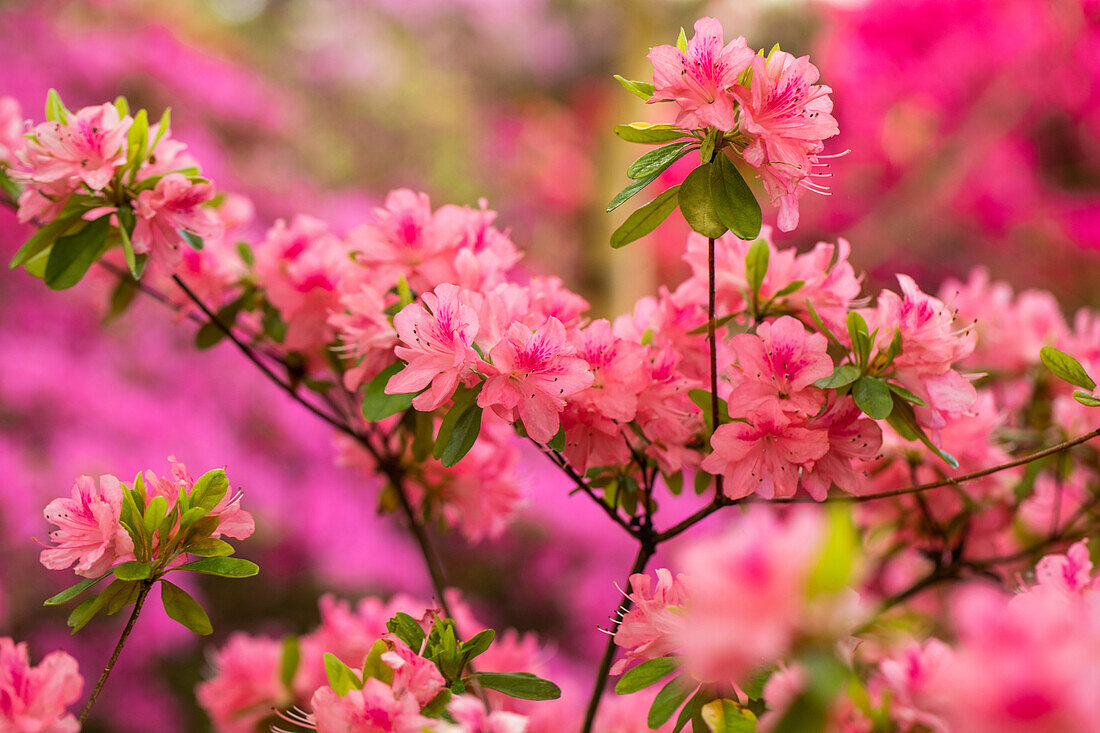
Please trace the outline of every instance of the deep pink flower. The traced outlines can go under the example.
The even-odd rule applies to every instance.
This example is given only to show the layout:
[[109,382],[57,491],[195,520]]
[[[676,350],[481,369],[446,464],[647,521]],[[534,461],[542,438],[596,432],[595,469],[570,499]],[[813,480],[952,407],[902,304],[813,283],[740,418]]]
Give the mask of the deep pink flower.
[[181,257],[179,250],[180,246],[188,246],[181,231],[185,231],[204,240],[217,238],[221,234],[222,228],[220,221],[205,204],[214,197],[214,187],[208,183],[193,183],[180,173],[171,173],[160,179],[152,190],[142,191],[134,202],[136,222],[132,237],[133,246],[135,253],[148,253],[168,270],[174,269]]
[[830,487],[835,484],[840,489],[853,494],[860,494],[864,478],[854,465],[853,461],[870,461],[878,455],[882,445],[882,430],[875,421],[865,418],[850,396],[836,397],[822,415],[810,421],[807,426],[812,429],[824,429],[828,430],[829,451],[814,462],[813,467],[803,470],[802,485],[815,500],[824,500]]
[[442,690],[446,683],[435,663],[423,657],[398,640],[392,640],[393,649],[382,654],[380,659],[393,670],[394,674],[391,686],[396,696],[411,695],[420,706],[426,705]]
[[126,138],[132,121],[129,116],[121,117],[113,103],[84,108],[69,115],[65,124],[58,121],[40,123],[32,129],[33,138],[19,155],[29,180],[41,183],[63,181],[82,182],[94,191],[102,190],[126,161]]
[[949,733],[946,724],[939,715],[945,703],[943,691],[934,684],[937,675],[943,666],[951,663],[952,650],[939,639],[932,638],[922,643],[912,642],[895,654],[880,662],[878,672],[869,685],[871,693],[877,698],[888,693],[891,718],[901,726],[901,730],[908,731],[919,725],[934,733]]
[[[249,538],[255,531],[255,523],[251,514],[240,507],[242,492],[234,492],[231,487],[208,515],[218,517],[218,526],[211,536],[217,538],[223,535],[240,540]],[[144,480],[148,499],[162,495],[168,503],[169,508],[175,504],[181,489],[191,490],[195,482],[184,465],[173,456],[169,456],[170,476],[158,476],[151,470],[144,471]]]
[[120,521],[123,490],[117,478],[111,475],[101,475],[98,485],[91,476],[84,475],[77,478],[72,489],[71,498],[59,498],[50,502],[44,510],[45,519],[59,527],[50,533],[50,541],[56,546],[41,551],[40,560],[46,568],[58,570],[74,565],[76,574],[89,578],[99,577],[115,565],[133,558],[133,542]]
[[1035,573],[1038,586],[1043,589],[1067,595],[1077,594],[1087,590],[1100,587],[1100,583],[1092,576],[1093,567],[1088,550],[1086,538],[1070,546],[1065,554],[1051,554],[1044,557],[1036,564]]
[[673,577],[669,570],[662,568],[656,570],[657,584],[653,586],[651,577],[644,573],[631,575],[629,579],[631,591],[627,596],[633,603],[632,608],[623,616],[616,629],[614,640],[617,645],[627,650],[627,654],[612,667],[611,674],[622,674],[632,661],[642,661],[665,656],[676,650],[676,635],[684,622],[682,606],[687,602],[682,576]]
[[0,729],[8,733],[76,733],[81,729],[77,719],[66,711],[66,707],[80,699],[84,680],[78,670],[77,660],[61,650],[48,653],[37,666],[31,666],[25,642],[16,645],[10,637],[0,638]]
[[734,93],[741,104],[740,127],[752,140],[742,153],[745,161],[760,173],[773,204],[780,206],[778,225],[782,231],[792,231],[798,224],[798,198],[804,189],[823,191],[822,187],[810,180],[823,147],[823,140],[838,134],[839,128],[832,112],[831,88],[816,84],[820,74],[807,56],[796,58],[788,53],[776,50],[766,57],[752,56],[752,78],[748,88],[736,87]]
[[737,82],[738,76],[748,67],[754,56],[742,36],[724,45],[722,25],[714,18],[702,17],[694,25],[695,35],[688,41],[686,53],[673,46],[665,45],[653,47],[647,57],[654,67],[654,96],[648,101],[674,100],[681,108],[676,120],[678,125],[688,128],[716,127],[723,130],[731,130],[736,126],[735,99],[730,90]]
[[829,439],[827,430],[802,427],[779,414],[760,414],[753,417],[754,423],[734,422],[721,425],[710,440],[714,451],[701,462],[704,471],[725,476],[724,491],[727,497],[735,499],[755,492],[763,498],[793,497],[798,487],[800,467],[809,467],[829,451]]
[[539,443],[548,443],[558,431],[560,424],[559,415],[565,404],[565,398],[591,385],[594,378],[585,361],[572,355],[574,350],[568,343],[564,326],[556,318],[550,317],[544,326],[533,332],[523,324],[513,324],[498,344],[491,349],[492,366],[487,369],[488,377],[478,399],[478,406],[493,408],[496,413],[509,422],[521,419],[528,434]]
[[833,374],[833,362],[826,352],[827,340],[822,334],[808,332],[798,320],[789,316],[784,316],[772,322],[760,324],[756,334],[738,334],[731,340],[738,359],[737,369],[729,373],[732,389],[729,399],[729,411],[732,416],[742,417],[757,412],[789,413],[803,420],[817,413],[825,402],[825,391],[813,386],[813,381]]
[[386,314],[390,296],[381,292],[370,282],[360,282],[352,292],[344,293],[340,298],[341,309],[328,317],[328,324],[335,329],[341,344],[339,349],[352,359],[356,364],[344,373],[344,386],[353,392],[370,380],[391,363],[396,337],[395,331]]
[[902,290],[902,296],[888,290],[883,290],[878,299],[877,308],[868,321],[869,328],[879,327],[877,346],[883,350],[893,338],[896,328],[901,333],[901,350],[893,362],[898,368],[918,377],[945,375],[955,363],[970,355],[975,346],[975,334],[968,324],[960,330],[955,324],[954,315],[942,301],[921,291],[913,279],[900,273],[897,278]]
[[385,390],[389,394],[419,392],[430,385],[429,389],[413,399],[413,406],[419,411],[432,411],[451,398],[460,382],[472,376],[472,371],[481,361],[472,346],[479,327],[476,305],[470,294],[451,284],[444,284],[422,296],[422,303],[411,303],[394,317],[394,326],[401,343],[395,349],[396,355],[408,364],[390,379]]

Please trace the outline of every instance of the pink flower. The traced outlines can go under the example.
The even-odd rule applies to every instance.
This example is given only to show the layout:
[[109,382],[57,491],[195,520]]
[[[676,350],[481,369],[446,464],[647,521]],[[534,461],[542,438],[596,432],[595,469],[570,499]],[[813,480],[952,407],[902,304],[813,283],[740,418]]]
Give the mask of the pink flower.
[[675,123],[687,128],[717,127],[722,130],[731,130],[736,126],[735,99],[730,90],[737,82],[738,76],[748,67],[754,56],[742,36],[723,46],[723,30],[719,21],[713,18],[706,17],[698,19],[694,25],[695,33],[684,52],[673,46],[665,45],[654,47],[646,58],[655,66],[653,75],[655,91],[650,103],[663,100],[675,100],[681,109]]
[[136,222],[132,237],[134,253],[148,253],[168,270],[174,269],[180,260],[179,247],[186,244],[182,231],[186,232],[205,240],[219,237],[222,229],[221,224],[211,210],[204,205],[214,197],[214,187],[208,183],[193,183],[180,173],[172,173],[161,178],[153,189],[142,191],[134,202]]
[[1089,554],[1086,538],[1072,545],[1065,554],[1053,554],[1045,556],[1037,563],[1035,571],[1038,587],[1068,596],[1087,590],[1100,587],[1100,583],[1092,575],[1093,566]]
[[891,718],[898,723],[904,732],[918,726],[922,726],[933,733],[949,733],[946,725],[939,714],[945,703],[943,691],[934,684],[941,668],[951,662],[952,650],[938,639],[932,638],[922,643],[912,642],[896,654],[881,661],[879,665],[878,673],[870,682],[870,691],[877,699],[889,693]]
[[392,689],[376,678],[366,679],[363,690],[351,690],[342,698],[330,687],[322,687],[313,694],[310,703],[318,733],[420,733],[432,722],[419,714],[420,707],[412,694],[396,697]]
[[353,290],[340,296],[341,309],[328,316],[328,324],[336,330],[341,344],[339,349],[357,363],[344,374],[344,384],[347,389],[354,392],[363,384],[368,382],[391,362],[396,338],[394,328],[385,314],[390,297],[382,293],[373,285],[363,281]]
[[46,549],[41,552],[40,561],[46,568],[58,570],[74,565],[75,572],[83,577],[97,578],[117,564],[134,558],[132,540],[120,521],[123,490],[117,478],[111,475],[101,475],[98,486],[92,477],[84,475],[77,478],[72,489],[71,498],[59,498],[50,502],[44,510],[45,519],[59,527],[50,533],[50,540],[56,547]]
[[132,121],[129,116],[121,117],[113,103],[84,108],[68,115],[66,123],[56,121],[42,123],[32,128],[33,138],[20,155],[30,181],[45,183],[66,180],[74,183],[79,180],[94,191],[102,190],[110,181],[119,167],[126,163],[126,138]]
[[560,424],[559,415],[565,404],[565,398],[591,385],[594,377],[586,362],[572,355],[574,350],[568,343],[564,327],[556,318],[551,317],[544,326],[533,332],[521,324],[513,324],[501,340],[491,351],[492,365],[487,368],[488,377],[478,399],[478,406],[491,408],[509,423],[521,418],[528,435],[539,443],[548,443],[558,431]]
[[751,413],[762,412],[788,413],[804,419],[818,412],[826,399],[824,391],[813,386],[813,381],[833,374],[833,362],[826,352],[827,342],[823,335],[808,332],[798,320],[789,316],[784,316],[773,322],[760,324],[756,334],[738,334],[731,340],[738,359],[738,368],[730,374],[732,389],[729,400],[730,415],[742,417]]
[[627,650],[627,656],[619,660],[610,670],[613,675],[622,674],[632,661],[642,661],[665,656],[676,650],[676,633],[680,631],[683,621],[683,608],[686,598],[682,575],[673,578],[669,569],[656,569],[657,585],[652,587],[652,580],[648,574],[634,574],[629,577],[631,592],[627,597],[633,602],[633,607],[623,616],[616,629],[614,640],[617,645]]
[[775,50],[767,58],[756,56],[751,57],[752,77],[748,88],[736,87],[733,91],[741,105],[740,127],[752,140],[742,153],[745,161],[759,172],[773,203],[780,206],[778,225],[782,231],[792,231],[798,224],[798,198],[804,189],[824,191],[823,187],[810,181],[825,139],[838,134],[839,128],[832,112],[831,88],[816,84],[820,74],[807,56],[796,58],[787,52]]
[[16,163],[16,153],[26,145],[27,141],[24,135],[26,123],[22,115],[21,107],[15,98],[8,96],[0,97],[0,165],[10,166]]
[[815,500],[824,500],[830,487],[835,484],[838,488],[853,494],[860,494],[864,479],[861,474],[853,465],[853,461],[870,461],[877,456],[882,446],[882,430],[875,421],[865,418],[850,396],[845,395],[835,399],[820,417],[815,418],[808,423],[810,429],[827,428],[830,451],[815,461],[812,467],[803,471],[802,485]]
[[462,695],[454,697],[447,710],[458,724],[454,727],[444,724],[438,729],[438,733],[525,733],[528,729],[528,720],[517,713],[504,711],[488,711],[483,703],[474,695]]
[[[255,531],[255,523],[251,514],[240,507],[242,495],[240,491],[235,493],[230,489],[208,514],[219,518],[218,526],[211,536],[217,538],[223,535],[240,540],[249,538]],[[181,489],[191,490],[195,482],[184,465],[173,456],[168,456],[171,477],[159,477],[151,470],[144,471],[144,480],[148,498],[163,496],[168,503],[169,509],[175,504]]]
[[827,431],[799,426],[779,414],[760,414],[753,417],[754,423],[735,422],[720,425],[711,440],[713,451],[701,464],[704,471],[725,476],[724,493],[733,500],[754,492],[763,498],[792,497],[797,491],[800,467],[812,468],[813,463],[828,452],[830,445]]
[[37,666],[31,666],[25,642],[16,645],[10,637],[0,638],[0,729],[8,733],[76,733],[81,729],[77,719],[66,711],[66,707],[80,699],[84,680],[79,672],[76,660],[65,652],[55,651],[45,656]]
[[397,696],[410,695],[416,700],[419,706],[426,705],[442,690],[446,683],[435,663],[423,657],[400,641],[393,640],[393,649],[382,654],[380,659],[395,672],[391,687]]
[[479,326],[477,313],[468,295],[452,284],[444,284],[422,296],[422,303],[411,303],[395,316],[393,324],[402,343],[394,349],[397,356],[407,362],[407,366],[390,379],[385,390],[388,394],[419,392],[430,385],[429,389],[413,399],[413,406],[419,411],[432,411],[452,397],[459,383],[472,375],[472,370],[481,361],[472,347]]
[[900,273],[897,278],[902,290],[901,296],[885,289],[879,296],[876,310],[868,324],[872,329],[879,326],[878,345],[880,349],[886,347],[893,338],[895,329],[901,332],[901,351],[893,362],[900,369],[917,377],[941,376],[947,373],[954,364],[969,355],[975,348],[975,333],[968,327],[959,330],[955,325],[953,314],[942,301],[921,291],[913,279]]
[[272,709],[284,706],[290,702],[289,693],[280,682],[280,668],[283,651],[281,642],[267,637],[254,637],[239,632],[231,635],[225,645],[213,653],[209,659],[214,675],[196,686],[196,698],[221,733],[253,733],[261,722],[270,717]]

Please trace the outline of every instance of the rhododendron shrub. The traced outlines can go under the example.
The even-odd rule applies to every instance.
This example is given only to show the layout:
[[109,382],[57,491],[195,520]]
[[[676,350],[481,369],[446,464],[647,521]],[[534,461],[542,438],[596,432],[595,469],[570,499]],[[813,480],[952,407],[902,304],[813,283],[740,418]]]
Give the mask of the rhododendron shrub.
[[[616,249],[640,239],[678,210],[692,231],[682,248],[688,276],[613,318],[592,318],[587,301],[556,278],[520,270],[521,252],[488,204],[435,206],[425,193],[399,188],[347,233],[308,213],[291,214],[252,237],[247,203],[216,190],[171,131],[167,112],[154,126],[123,99],[70,112],[55,92],[23,140],[1,128],[0,184],[20,219],[38,227],[11,261],[56,290],[73,286],[95,266],[117,281],[110,305],[116,315],[140,288],[198,324],[197,349],[227,341],[303,410],[335,429],[338,460],[376,484],[379,511],[396,513],[417,543],[435,598],[364,599],[356,608],[324,596],[319,627],[301,636],[233,635],[216,651],[196,697],[219,731],[491,731],[630,730],[759,731],[1082,730],[1096,718],[1096,583],[1084,538],[1096,535],[1100,457],[1086,443],[1099,434],[1100,319],[1086,310],[1068,324],[1051,296],[1013,293],[980,273],[932,294],[903,272],[881,292],[865,292],[844,238],[800,252],[777,242],[756,197],[769,197],[781,232],[797,227],[800,196],[818,191],[826,141],[838,133],[829,91],[814,63],[778,49],[755,52],[741,36],[727,43],[718,20],[703,17],[692,35],[649,51],[653,82],[618,79],[630,92],[667,111],[667,121],[616,126],[624,141],[655,146],[628,166],[629,185],[606,208],[613,210],[657,180],[678,160],[700,158],[683,179],[631,214],[610,238]],[[500,538],[529,499],[526,456],[555,471],[638,547],[587,704],[566,679],[555,685],[537,639],[486,628],[447,586],[431,526],[456,529],[469,544]],[[194,478],[172,458],[170,476],[84,477],[44,511],[53,529],[41,563],[83,578],[46,604],[66,603],[112,575],[111,584],[73,610],[68,625],[79,631],[99,613],[135,609],[80,718],[86,718],[155,583],[168,616],[200,635],[212,631],[204,609],[174,579],[188,572],[243,578],[259,571],[222,538],[247,539],[257,527],[219,469]],[[619,676],[614,690],[643,702],[601,708],[609,675]],[[678,545],[647,572],[660,547],[677,537]],[[715,531],[691,531],[706,519]]]

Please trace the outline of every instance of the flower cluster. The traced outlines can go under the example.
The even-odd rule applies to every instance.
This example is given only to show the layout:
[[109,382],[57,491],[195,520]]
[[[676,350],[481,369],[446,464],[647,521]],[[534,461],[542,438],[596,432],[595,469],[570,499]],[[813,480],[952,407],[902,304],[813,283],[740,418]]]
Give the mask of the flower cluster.
[[77,733],[81,728],[75,717],[67,712],[67,707],[80,698],[84,682],[74,658],[65,652],[55,651],[46,655],[38,665],[31,666],[26,643],[15,643],[7,636],[0,639],[0,728],[15,733]]
[[[499,637],[480,626],[457,596],[451,598],[464,630],[480,628],[467,642],[456,641],[456,622],[440,618],[437,610],[407,597],[396,597],[385,603],[375,598],[362,599],[353,610],[348,603],[326,596],[321,599],[321,626],[303,637],[282,640],[236,634],[213,657],[213,676],[199,684],[196,695],[220,733],[246,733],[272,717],[272,709],[289,711],[278,714],[282,720],[320,731],[358,730],[369,721],[373,730],[448,733],[523,733],[530,731],[526,700],[552,699],[559,694],[553,684],[529,673],[542,671],[537,646],[521,640],[512,632]],[[483,690],[481,700],[473,692],[479,687]],[[477,672],[469,670],[476,658]]]
[[236,550],[220,537],[244,540],[254,533],[253,517],[240,507],[241,493],[231,494],[224,469],[214,469],[193,480],[183,464],[170,457],[170,475],[158,477],[152,470],[137,474],[131,487],[111,475],[77,477],[69,497],[52,500],[43,511],[47,521],[58,527],[48,535],[53,546],[41,551],[41,563],[49,569],[62,570],[72,567],[84,580],[47,600],[46,605],[64,604],[113,574],[113,580],[106,589],[79,605],[68,620],[75,633],[103,609],[112,614],[144,597],[155,581],[162,583],[162,599],[169,616],[197,633],[210,634],[210,623],[202,609],[185,591],[162,577],[173,569],[240,579],[257,574],[257,565],[231,556]]

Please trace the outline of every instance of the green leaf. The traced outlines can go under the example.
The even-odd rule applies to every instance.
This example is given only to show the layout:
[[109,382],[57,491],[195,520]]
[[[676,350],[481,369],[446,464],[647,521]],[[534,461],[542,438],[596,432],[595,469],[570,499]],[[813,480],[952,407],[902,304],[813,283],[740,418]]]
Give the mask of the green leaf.
[[67,122],[68,111],[62,101],[59,94],[54,88],[48,90],[46,102],[45,113],[47,121],[56,121],[66,125]]
[[614,133],[624,141],[643,144],[653,144],[667,142],[683,138],[688,136],[688,132],[678,126],[666,123],[659,123],[653,124],[641,122],[637,122],[624,125],[619,125],[614,128]]
[[113,615],[119,612],[122,608],[135,602],[140,592],[140,583],[136,581],[123,581],[115,592],[110,596],[106,605],[106,610],[108,615]]
[[387,394],[384,389],[390,379],[405,367],[404,362],[396,362],[378,374],[366,387],[362,404],[362,413],[368,421],[376,422],[409,409],[417,393]]
[[702,165],[708,164],[714,159],[718,136],[722,134],[718,129],[713,128],[708,131],[703,140],[700,149],[700,157]]
[[255,576],[259,571],[259,567],[254,563],[240,558],[232,557],[219,556],[215,557],[207,557],[178,566],[176,569],[229,578],[243,578]]
[[682,26],[675,45],[679,51],[686,53],[687,49],[687,43],[686,32]]
[[763,666],[752,671],[747,681],[741,687],[747,698],[751,700],[760,700],[763,696],[763,690],[767,682],[776,671],[777,667],[773,665]]
[[156,496],[151,499],[145,509],[143,520],[143,525],[147,534],[152,535],[158,528],[168,512],[168,506],[166,497],[162,496]]
[[1040,349],[1040,358],[1043,364],[1053,373],[1061,379],[1087,391],[1091,391],[1096,388],[1096,384],[1076,358],[1054,347],[1047,346]]
[[324,666],[329,683],[333,690],[341,697],[346,695],[352,689],[361,689],[363,685],[354,671],[346,664],[333,654],[325,652],[324,657]]
[[96,596],[85,600],[74,609],[67,620],[74,634],[84,627],[117,593],[121,592],[126,584],[116,579],[112,581],[110,585]]
[[164,609],[167,615],[194,633],[200,635],[208,635],[212,633],[212,628],[208,616],[199,603],[181,588],[166,580],[161,579],[161,598]]
[[617,74],[613,76],[626,90],[643,100],[647,101],[653,96],[655,89],[652,83],[627,79]]
[[213,469],[205,473],[195,481],[189,495],[191,506],[205,508],[209,513],[225,496],[230,486],[224,469]]
[[616,684],[614,689],[617,694],[631,694],[654,684],[680,667],[679,662],[671,657],[661,657],[643,662],[625,672]]
[[[483,410],[475,405],[468,408],[461,413],[455,422],[448,441],[444,447],[440,459],[443,466],[448,468],[454,466],[471,450],[479,435]],[[444,422],[451,416],[449,412]]]
[[827,536],[816,566],[808,578],[808,591],[811,596],[836,593],[845,588],[854,566],[859,547],[859,538],[852,521],[850,507],[834,504],[829,509],[829,524]]
[[716,239],[726,232],[727,228],[721,221],[711,199],[709,166],[698,166],[686,177],[679,190],[679,207],[685,219],[693,230],[707,237]]
[[44,601],[44,606],[59,605],[65,603],[81,594],[112,573],[109,572],[96,578],[87,578],[75,584]]
[[170,127],[171,117],[171,108],[166,108],[162,114],[157,126],[157,131],[155,136],[149,147],[150,152],[155,151],[156,147],[160,140],[166,133]]
[[1100,400],[1095,397],[1089,392],[1079,389],[1073,391],[1072,395],[1074,399],[1083,405],[1090,407],[1100,406]]
[[136,581],[148,579],[152,573],[152,569],[149,563],[134,560],[123,563],[113,568],[112,571],[115,577],[122,581]]
[[836,344],[843,346],[840,341],[825,324],[816,311],[811,301],[806,298],[805,305],[807,310],[818,329],[829,340]]
[[188,544],[185,551],[190,554],[202,557],[226,557],[235,554],[235,548],[229,543],[219,539],[209,538],[204,538]]
[[659,728],[672,716],[692,693],[696,687],[689,686],[683,678],[678,676],[669,681],[656,696],[652,704],[647,717],[647,723],[651,729]]
[[726,154],[719,152],[710,166],[710,196],[720,222],[741,240],[752,240],[758,236],[762,226],[762,212],[759,203],[739,171]]
[[15,181],[13,181],[4,168],[0,167],[0,191],[11,203],[16,203],[21,195],[22,189]]
[[211,320],[203,324],[195,335],[195,347],[201,350],[210,348],[220,342],[226,335],[223,325],[228,329],[232,328],[250,293],[246,293],[222,307],[215,314],[217,322]]
[[780,290],[773,296],[773,300],[792,294],[802,288],[805,284],[805,280],[794,280]]
[[204,241],[201,237],[194,233],[185,229],[180,229],[179,232],[192,249],[196,251],[201,251],[204,247]]
[[479,632],[459,646],[459,651],[463,656],[464,663],[475,658],[488,650],[495,638],[495,632],[491,629],[486,629]]
[[110,297],[108,313],[105,318],[105,321],[115,318],[122,314],[130,304],[139,291],[136,281],[130,278],[120,278]]
[[299,666],[301,657],[299,640],[297,635],[292,634],[283,639],[280,666],[280,681],[285,689],[289,690],[293,684],[293,680]]
[[838,365],[830,376],[816,380],[813,384],[817,387],[827,389],[835,389],[846,386],[858,379],[861,374],[861,370],[855,364],[848,363]]
[[919,440],[927,447],[953,468],[958,468],[958,462],[953,456],[934,444],[916,420],[912,406],[895,394],[893,400],[893,409],[887,420],[889,425],[895,429],[902,437],[908,440]]
[[926,406],[926,402],[921,398],[909,390],[899,385],[892,382],[887,382],[887,387],[894,393],[903,399],[907,402],[920,406]]
[[62,211],[55,220],[42,227],[23,244],[13,257],[9,264],[9,268],[13,269],[27,262],[53,244],[58,237],[64,234],[75,224],[81,221],[81,215],[91,207],[83,203],[79,197],[74,195],[67,202]]
[[412,449],[414,460],[418,462],[425,461],[432,453],[434,446],[434,419],[431,413],[413,411],[414,432]]
[[612,248],[619,248],[648,234],[658,227],[679,205],[678,194],[680,186],[676,185],[661,193],[657,197],[634,212],[618,227],[612,235],[610,240]]
[[[711,394],[708,390],[700,389],[691,389],[688,394],[693,403],[702,410],[705,423],[709,426],[711,422],[711,406],[712,408]],[[719,424],[728,414],[728,406],[725,400],[720,397],[718,401],[719,411]]]
[[701,714],[704,721],[712,733],[756,733],[756,716],[749,710],[743,707],[736,702],[728,699],[713,700],[702,707]]
[[659,177],[660,171],[651,175],[633,182],[628,185],[614,197],[604,211],[611,212],[623,203],[638,193]]
[[548,444],[548,446],[552,451],[560,452],[565,449],[565,436],[564,425],[559,425],[558,431]]
[[515,698],[534,701],[556,699],[560,698],[561,690],[552,682],[529,673],[510,673],[480,672],[471,676],[484,688],[490,689]]
[[692,141],[680,141],[661,146],[645,153],[638,158],[627,168],[627,176],[634,179],[644,178],[662,172],[688,152],[687,148],[692,145]]
[[133,121],[128,131],[126,152],[127,156],[127,168],[136,172],[145,157],[148,141],[148,115],[146,110],[141,109],[133,117]]
[[406,613],[398,612],[386,622],[386,628],[414,651],[420,651],[426,635],[418,622]]
[[92,222],[75,233],[58,238],[54,244],[46,264],[45,281],[48,287],[55,290],[67,289],[77,284],[101,254],[110,226],[110,216],[106,215]]
[[249,267],[253,266],[255,262],[255,255],[249,243],[242,241],[237,243],[237,252],[242,261]]
[[757,298],[768,268],[770,257],[770,249],[767,241],[762,238],[758,238],[750,246],[745,259],[746,280],[753,298]]
[[694,732],[701,723],[702,719],[699,714],[701,706],[707,701],[708,694],[705,688],[701,687],[682,708],[673,729],[673,733],[678,733],[686,726],[689,721],[693,722],[693,730]]
[[425,717],[430,718],[437,718],[443,715],[454,694],[450,689],[444,688],[431,700],[421,709],[420,714]]
[[389,651],[389,647],[385,641],[379,639],[374,642],[364,662],[362,679],[365,681],[370,678],[376,678],[388,685],[392,684],[395,671],[380,658]]
[[850,311],[847,316],[847,327],[852,349],[861,365],[866,364],[870,349],[870,341],[868,335],[868,327],[862,315],[855,311]]
[[[433,449],[433,457],[442,460],[445,451],[454,439],[454,432],[461,418],[468,412],[476,407],[476,402],[484,383],[480,383],[472,388],[458,387],[452,400],[453,404],[441,423]],[[452,455],[462,447],[461,436],[457,445],[450,450]],[[468,433],[471,426],[467,423],[464,427]],[[477,419],[480,428],[480,407]],[[476,433],[472,436],[476,439]]]
[[855,381],[852,390],[852,395],[856,404],[865,414],[875,419],[887,419],[892,412],[894,403],[890,390],[882,380],[868,376],[864,376]]

